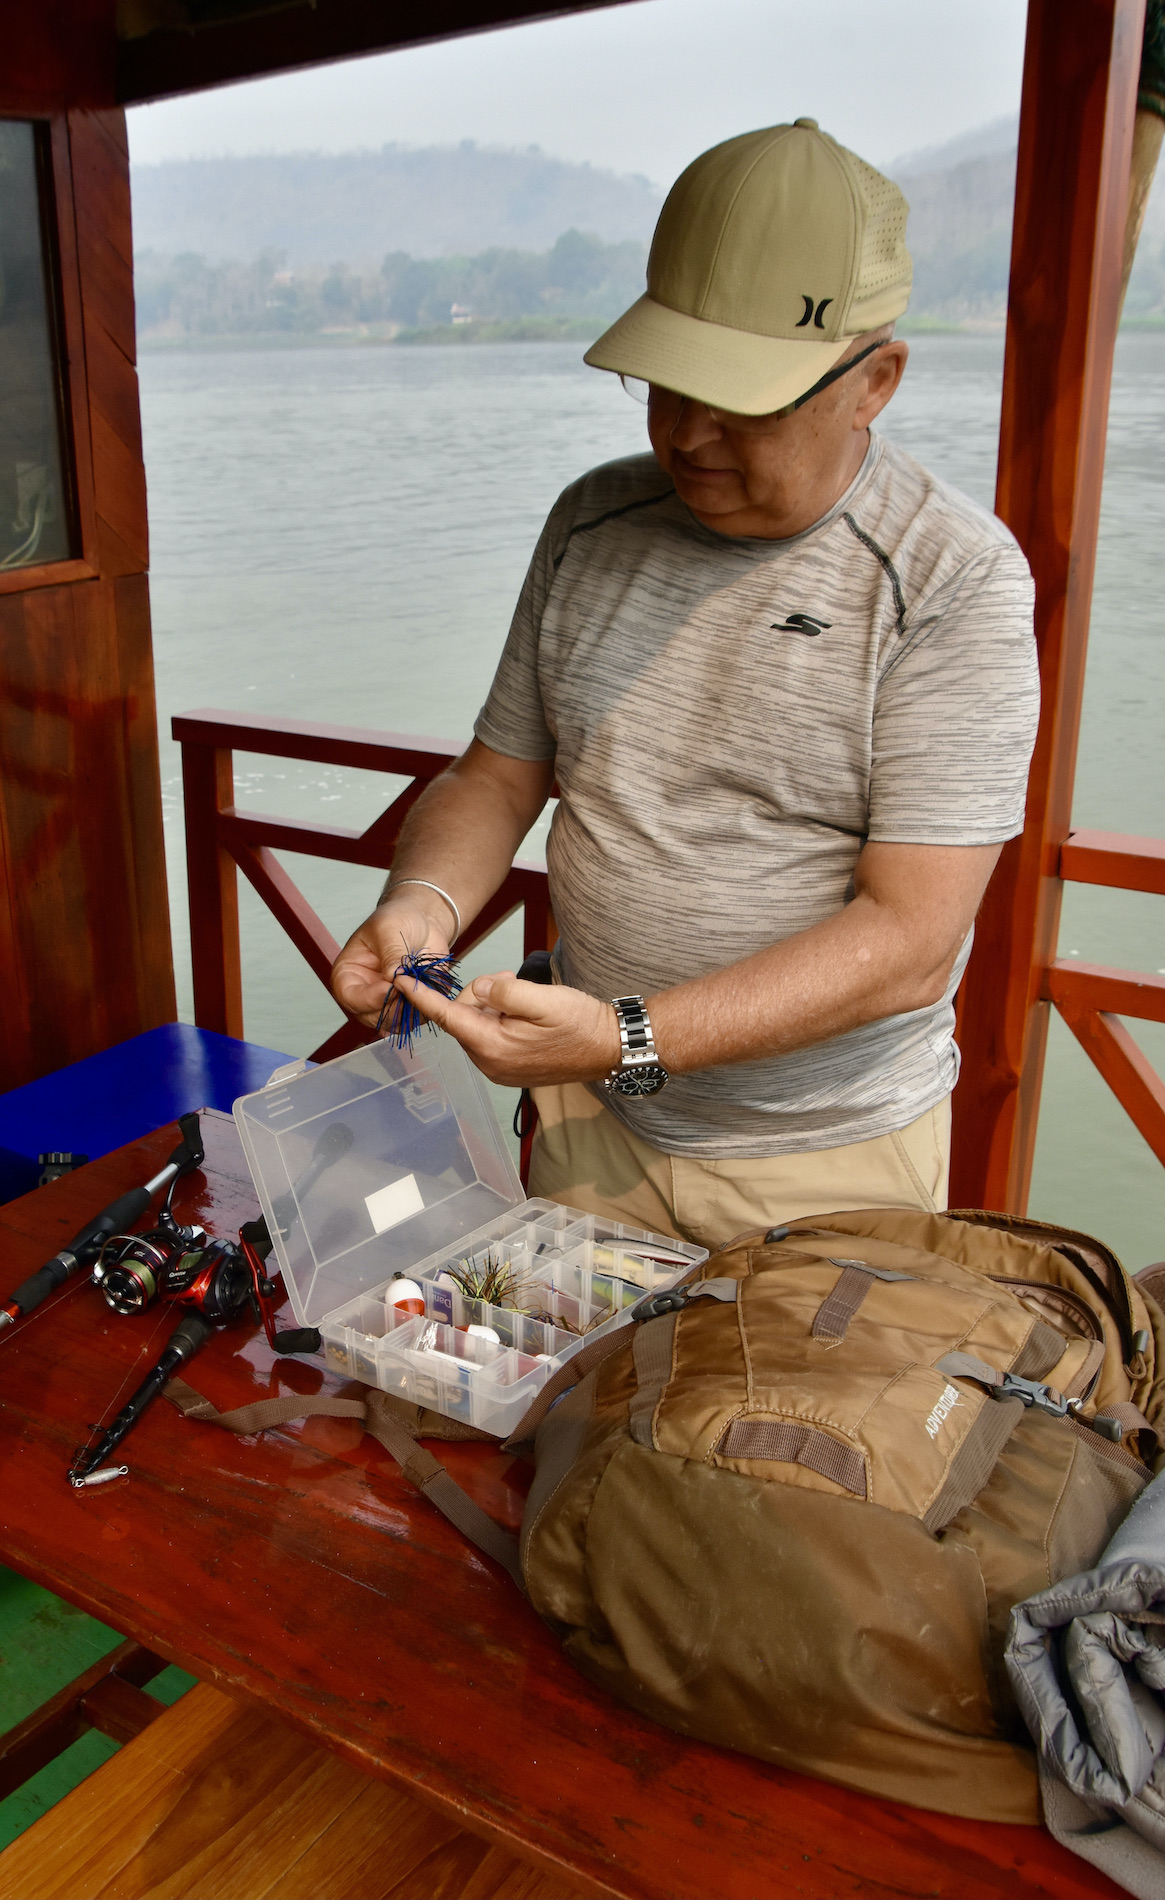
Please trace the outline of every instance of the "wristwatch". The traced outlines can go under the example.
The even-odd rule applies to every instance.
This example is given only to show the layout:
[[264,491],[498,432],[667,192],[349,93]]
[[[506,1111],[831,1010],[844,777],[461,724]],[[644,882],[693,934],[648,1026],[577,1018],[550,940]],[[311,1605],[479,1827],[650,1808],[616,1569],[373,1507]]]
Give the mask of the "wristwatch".
[[641,995],[611,999],[619,1024],[622,1054],[620,1065],[604,1078],[603,1085],[608,1091],[632,1098],[657,1094],[668,1082],[669,1074],[658,1058],[645,1002]]

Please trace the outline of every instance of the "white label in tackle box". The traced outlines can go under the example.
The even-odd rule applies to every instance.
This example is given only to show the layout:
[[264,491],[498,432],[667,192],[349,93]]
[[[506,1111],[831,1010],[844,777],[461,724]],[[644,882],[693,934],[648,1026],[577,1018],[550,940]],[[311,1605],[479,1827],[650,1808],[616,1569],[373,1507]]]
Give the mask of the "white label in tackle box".
[[[483,1081],[455,1041],[425,1033],[410,1052],[377,1043],[239,1099],[234,1115],[298,1324],[320,1328],[328,1364],[342,1373],[501,1435],[512,1429],[553,1371],[587,1339],[625,1323],[642,1293],[669,1286],[708,1256],[705,1250],[547,1202],[527,1202]],[[403,1310],[388,1298],[393,1280],[404,1276],[417,1283],[425,1312]]]

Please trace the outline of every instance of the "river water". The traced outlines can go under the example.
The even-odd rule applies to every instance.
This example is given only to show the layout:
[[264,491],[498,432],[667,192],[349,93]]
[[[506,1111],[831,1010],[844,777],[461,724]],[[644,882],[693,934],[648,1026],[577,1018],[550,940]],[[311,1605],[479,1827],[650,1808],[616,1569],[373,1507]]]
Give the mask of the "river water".
[[[537,531],[560,488],[588,465],[644,447],[643,415],[612,378],[584,368],[577,344],[447,348],[262,349],[144,354],[140,366],[152,540],[152,593],[169,869],[181,1016],[192,1020],[178,752],[168,736],[171,715],[197,706],[316,719],[463,742],[486,691]],[[1161,524],[1165,508],[1165,335],[1127,333],[1119,343],[1075,813],[1078,825],[1165,837],[1165,782],[1160,743],[1165,694]],[[1053,1022],[1031,1212],[1102,1235],[1133,1268],[1165,1257],[1165,1174],[1058,1018]],[[881,427],[938,473],[991,505],[1003,346],[996,338],[918,336],[907,377]],[[335,1007],[245,884],[241,884],[246,1032],[253,1040],[296,1053],[315,1047],[340,1019]],[[377,775],[236,755],[238,802],[323,822],[362,827],[397,787]],[[1072,886],[1067,889],[1060,954],[1154,972],[1165,970],[1165,899]],[[298,858],[287,863],[340,941],[375,901],[378,875]],[[470,971],[512,965],[518,938],[513,925],[467,961]],[[1160,1071],[1165,1071],[1165,1028],[1131,1025]]]

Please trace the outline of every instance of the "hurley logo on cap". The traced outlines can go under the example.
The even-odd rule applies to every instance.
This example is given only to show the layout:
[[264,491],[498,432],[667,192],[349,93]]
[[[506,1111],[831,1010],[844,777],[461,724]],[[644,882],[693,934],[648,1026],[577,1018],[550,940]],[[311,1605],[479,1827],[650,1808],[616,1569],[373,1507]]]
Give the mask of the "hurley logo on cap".
[[800,328],[807,326],[812,319],[815,328],[824,329],[823,317],[826,308],[835,300],[831,297],[825,298],[815,305],[813,298],[801,293],[804,305],[804,314],[797,322],[795,327]]

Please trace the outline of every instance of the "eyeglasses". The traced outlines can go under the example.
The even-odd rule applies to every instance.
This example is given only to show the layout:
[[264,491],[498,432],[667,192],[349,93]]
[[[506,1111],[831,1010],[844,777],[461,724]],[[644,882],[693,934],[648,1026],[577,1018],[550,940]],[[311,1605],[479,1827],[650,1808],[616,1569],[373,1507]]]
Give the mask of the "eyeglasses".
[[[709,415],[721,427],[739,435],[762,436],[771,432],[779,422],[793,413],[880,348],[884,347],[890,339],[883,339],[868,346],[856,355],[833,367],[798,399],[778,410],[761,415],[748,415],[705,404]],[[639,404],[646,405],[654,388],[659,394],[679,401],[692,400],[677,392],[622,373],[619,378],[627,393]]]

